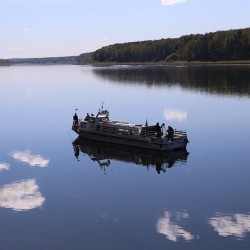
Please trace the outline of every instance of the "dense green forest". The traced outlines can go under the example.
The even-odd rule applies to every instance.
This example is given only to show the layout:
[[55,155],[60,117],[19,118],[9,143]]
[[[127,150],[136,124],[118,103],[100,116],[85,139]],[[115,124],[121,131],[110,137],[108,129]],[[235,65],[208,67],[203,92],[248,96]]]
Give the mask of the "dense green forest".
[[213,32],[204,34],[188,35],[182,36],[179,38],[169,38],[165,39],[125,43],[110,45],[97,50],[92,55],[91,60],[95,62],[156,62],[191,61],[222,61],[245,60],[250,60],[250,28],[240,29],[234,30]]

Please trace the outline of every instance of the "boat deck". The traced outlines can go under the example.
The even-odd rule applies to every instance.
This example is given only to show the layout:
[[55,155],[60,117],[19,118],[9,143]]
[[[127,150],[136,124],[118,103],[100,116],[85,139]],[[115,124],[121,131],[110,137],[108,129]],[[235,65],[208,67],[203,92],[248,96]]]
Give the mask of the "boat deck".
[[121,126],[134,127],[142,127],[142,124],[137,124],[125,122],[118,121],[106,120],[102,120],[103,124],[105,124],[117,126]]

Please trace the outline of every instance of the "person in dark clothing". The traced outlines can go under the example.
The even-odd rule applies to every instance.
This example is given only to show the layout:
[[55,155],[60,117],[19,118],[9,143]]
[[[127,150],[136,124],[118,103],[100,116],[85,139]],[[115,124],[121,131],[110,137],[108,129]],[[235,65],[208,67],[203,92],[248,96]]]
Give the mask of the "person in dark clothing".
[[76,113],[75,113],[73,117],[73,122],[74,126],[77,126],[78,124],[78,117]]
[[168,126],[168,131],[167,129],[168,134],[168,138],[169,140],[173,140],[174,130],[171,126]]
[[157,133],[157,137],[161,137],[162,131],[161,132],[161,127],[157,121],[157,124],[155,126],[155,130]]
[[90,117],[89,113],[88,112],[84,120],[85,121],[89,121]]
[[157,123],[155,126],[155,129],[157,132],[161,132],[161,128],[158,122]]

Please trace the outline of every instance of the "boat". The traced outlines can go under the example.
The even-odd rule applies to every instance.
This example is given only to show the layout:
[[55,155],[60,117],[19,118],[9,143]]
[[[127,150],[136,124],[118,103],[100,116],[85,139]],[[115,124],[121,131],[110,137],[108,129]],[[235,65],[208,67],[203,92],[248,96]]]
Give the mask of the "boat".
[[169,151],[164,151],[166,152],[155,150],[126,146],[105,142],[87,139],[78,136],[72,143],[74,151],[74,154],[77,160],[80,161],[80,152],[89,156],[92,161],[97,163],[97,164],[105,173],[107,168],[111,165],[112,160],[117,161],[134,164],[138,166],[143,166],[148,169],[155,169],[158,174],[165,173],[168,169],[178,165],[185,165],[189,154],[186,149],[182,149]]
[[188,142],[187,134],[185,130],[180,130],[174,129],[169,125],[167,130],[164,123],[160,126],[159,123],[149,126],[146,121],[145,125],[135,123],[123,122],[109,119],[109,111],[103,108],[103,103],[96,115],[91,114],[90,116],[88,112],[85,118],[79,119],[77,113],[77,108],[73,117],[73,121],[72,130],[76,132],[82,138],[105,142],[109,142],[117,144],[135,147],[164,151],[180,149],[186,148]]

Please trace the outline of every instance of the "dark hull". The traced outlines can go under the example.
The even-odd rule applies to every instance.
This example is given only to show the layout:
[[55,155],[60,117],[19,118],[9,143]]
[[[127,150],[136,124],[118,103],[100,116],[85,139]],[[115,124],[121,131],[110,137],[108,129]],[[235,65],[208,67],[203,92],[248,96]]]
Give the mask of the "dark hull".
[[162,139],[160,138],[156,138],[149,142],[144,138],[140,139],[130,137],[121,137],[108,135],[108,136],[104,135],[100,133],[91,133],[79,131],[75,131],[79,136],[83,138],[92,140],[97,141],[105,142],[122,145],[126,146],[130,146],[140,148],[151,149],[161,151],[165,151],[181,149],[185,149],[188,142],[184,141],[175,141],[169,142],[166,144],[162,143]]

